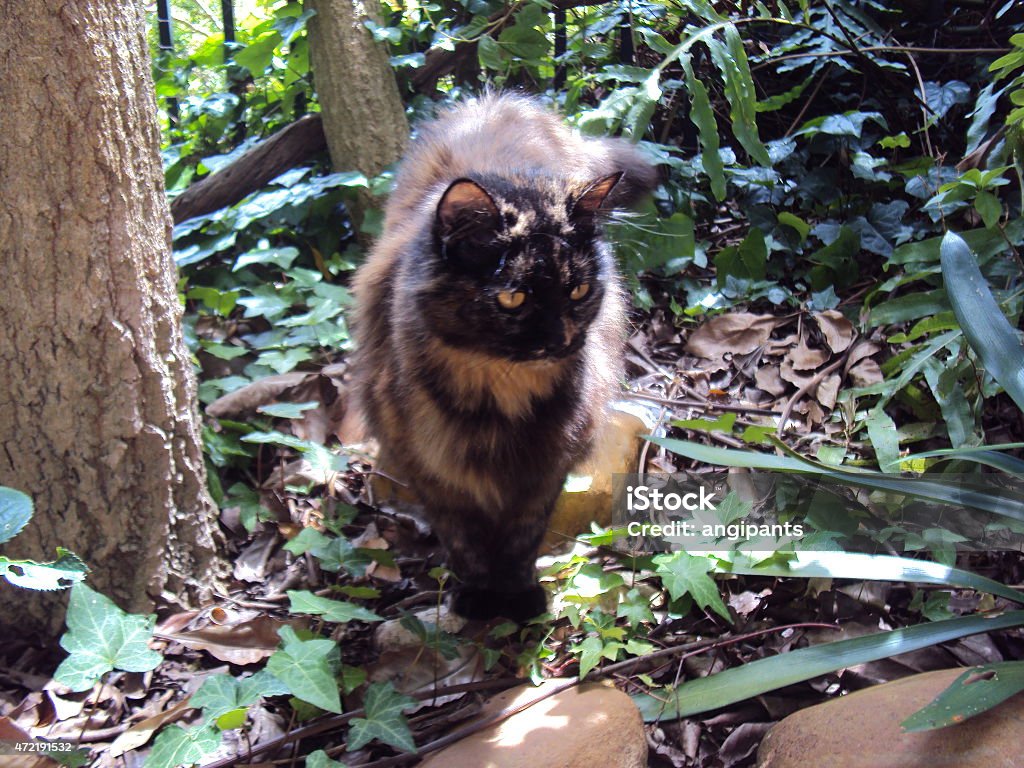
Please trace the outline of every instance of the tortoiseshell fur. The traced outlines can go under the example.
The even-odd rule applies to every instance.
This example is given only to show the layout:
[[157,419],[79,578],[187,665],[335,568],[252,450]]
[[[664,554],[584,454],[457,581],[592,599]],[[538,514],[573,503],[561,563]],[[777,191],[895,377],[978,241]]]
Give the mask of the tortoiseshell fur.
[[[449,565],[458,578],[453,608],[468,618],[506,617],[523,620],[545,611],[545,594],[536,581],[535,557],[568,469],[585,456],[620,381],[626,327],[624,294],[609,247],[602,237],[601,209],[627,204],[654,186],[654,170],[630,144],[617,139],[584,139],[535,101],[521,96],[491,94],[455,107],[423,127],[399,169],[380,239],[355,277],[355,392],[367,425],[380,444],[380,466],[409,486],[423,504],[425,516],[449,552]],[[509,310],[498,301],[500,292],[524,294],[522,305]]]

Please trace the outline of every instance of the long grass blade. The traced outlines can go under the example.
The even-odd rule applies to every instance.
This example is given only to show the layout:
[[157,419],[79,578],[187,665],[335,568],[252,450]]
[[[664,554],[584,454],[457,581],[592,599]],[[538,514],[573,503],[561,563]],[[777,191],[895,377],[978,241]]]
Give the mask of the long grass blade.
[[979,269],[975,255],[965,241],[957,234],[950,232],[944,236],[940,247],[942,271],[946,289],[956,317],[971,347],[989,372],[1021,409],[1024,409],[1024,349],[1015,330],[1010,324],[992,295],[989,285]]
[[689,681],[675,688],[666,688],[633,696],[646,722],[669,721],[724,707],[770,691],[853,666],[943,643],[970,635],[1024,626],[1024,610],[986,615],[969,616],[924,624],[796,650],[756,661],[715,674]]
[[774,576],[778,577],[833,578],[924,583],[969,589],[999,596],[1024,606],[1024,592],[1020,592],[991,579],[963,570],[928,561],[885,555],[839,552],[795,552],[790,560],[783,562],[774,559],[758,563],[732,552],[728,555],[734,558],[732,562],[718,560],[716,571],[737,574]]

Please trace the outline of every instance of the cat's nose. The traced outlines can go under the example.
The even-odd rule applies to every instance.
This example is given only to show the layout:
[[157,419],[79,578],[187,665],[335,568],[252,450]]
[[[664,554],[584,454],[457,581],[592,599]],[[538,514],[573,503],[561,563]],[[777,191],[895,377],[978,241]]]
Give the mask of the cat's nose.
[[582,340],[582,334],[577,333],[575,327],[564,331],[560,339],[553,340],[545,346],[545,353],[550,356],[557,357],[565,356],[577,350],[581,346]]

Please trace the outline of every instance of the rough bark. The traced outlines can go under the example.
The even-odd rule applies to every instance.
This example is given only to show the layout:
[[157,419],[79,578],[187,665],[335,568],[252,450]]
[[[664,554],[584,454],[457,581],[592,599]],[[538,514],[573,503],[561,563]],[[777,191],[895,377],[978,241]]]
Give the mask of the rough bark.
[[196,182],[172,202],[171,211],[175,223],[234,204],[252,192],[257,190],[284,172],[306,161],[327,147],[321,116],[316,113],[304,116],[255,145],[224,168]]
[[[311,60],[329,151],[335,171],[357,170],[369,177],[375,176],[401,156],[408,140],[409,128],[385,43],[376,43],[363,22],[370,20],[383,24],[373,2],[365,4],[359,0],[306,0],[307,5],[316,11],[308,26]],[[363,196],[358,207],[364,208],[370,204],[369,197]],[[356,222],[361,220],[363,210],[353,212]]]
[[[10,556],[51,559],[58,544],[74,550],[92,567],[89,583],[130,611],[148,611],[156,594],[193,596],[210,585],[216,566],[216,524],[206,487],[196,414],[194,374],[182,339],[175,270],[170,251],[170,217],[164,191],[155,108],[141,3],[118,0],[0,0],[0,264],[4,265],[0,316],[0,482],[32,495],[37,509],[31,525],[4,548]],[[49,634],[59,630],[64,615],[55,599],[15,588],[0,579],[0,625]]]

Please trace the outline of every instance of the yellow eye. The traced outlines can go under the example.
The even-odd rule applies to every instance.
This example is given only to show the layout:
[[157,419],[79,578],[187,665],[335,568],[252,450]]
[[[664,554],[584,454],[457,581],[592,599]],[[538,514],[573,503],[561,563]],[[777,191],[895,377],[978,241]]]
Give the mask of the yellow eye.
[[570,294],[570,299],[577,301],[585,297],[588,293],[590,288],[589,283],[582,283],[573,288]]
[[524,292],[520,291],[511,291],[505,290],[498,293],[497,299],[501,307],[509,310],[518,308],[524,303],[526,296]]

